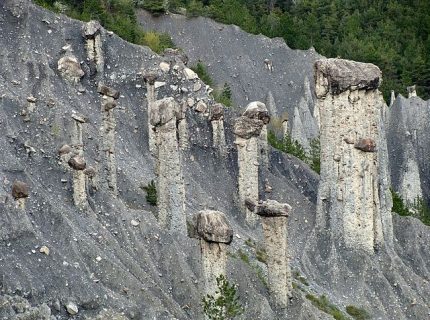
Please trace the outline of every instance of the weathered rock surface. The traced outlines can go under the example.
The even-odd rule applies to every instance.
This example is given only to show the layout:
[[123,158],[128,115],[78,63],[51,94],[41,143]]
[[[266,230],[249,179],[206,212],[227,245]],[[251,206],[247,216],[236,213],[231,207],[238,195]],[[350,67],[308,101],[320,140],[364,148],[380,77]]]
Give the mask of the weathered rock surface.
[[[0,298],[17,296],[31,308],[40,309],[46,302],[45,314],[61,319],[69,319],[65,304],[73,300],[80,309],[75,318],[97,318],[105,309],[129,319],[198,319],[202,316],[201,300],[205,291],[201,273],[201,247],[195,239],[161,228],[140,187],[155,178],[156,163],[149,151],[146,91],[139,74],[142,67],[147,71],[169,60],[171,68],[157,79],[167,84],[159,89],[158,98],[171,96],[180,101],[203,101],[210,107],[205,85],[197,92],[192,91],[197,80],[184,80],[182,60],[176,55],[160,57],[146,48],[128,44],[114,35],[103,38],[104,70],[93,79],[85,39],[82,35],[83,23],[48,12],[24,0],[6,0],[0,3],[0,52],[2,64],[0,71],[0,199]],[[324,294],[341,309],[350,304],[363,306],[377,319],[424,319],[428,316],[429,276],[428,269],[429,235],[427,229],[415,219],[394,217],[394,254],[381,253],[374,257],[353,255],[340,248],[328,248],[324,239],[317,241],[313,234],[318,176],[294,157],[271,150],[269,156],[270,169],[265,176],[272,187],[271,198],[295,206],[289,217],[288,232],[292,270],[300,272],[311,285],[304,289],[316,294]],[[224,113],[226,156],[221,158],[211,146],[211,125],[206,116],[188,108],[186,113],[189,147],[183,154],[182,169],[185,187],[186,214],[191,215],[201,210],[211,208],[225,213],[235,231],[235,239],[229,248],[236,257],[239,248],[261,267],[264,277],[268,268],[255,260],[251,248],[245,245],[245,239],[262,240],[260,228],[250,230],[243,222],[236,197],[238,171],[232,121],[238,116],[234,109],[226,109]],[[246,105],[246,98],[263,101],[270,86],[278,108],[297,106],[304,88],[301,73],[311,77],[312,65],[308,59],[317,57],[316,53],[288,50],[282,41],[247,35],[234,26],[224,26],[223,30],[238,37],[241,52],[258,52],[259,58],[244,58],[240,65],[233,59],[224,59],[231,67],[244,68],[253,72],[214,67],[225,76],[246,75],[249,80],[238,79],[232,92],[244,98],[238,105]],[[116,112],[116,141],[118,197],[101,188],[88,193],[88,211],[84,215],[73,203],[69,171],[57,157],[59,147],[71,143],[71,133],[76,121],[70,117],[73,110],[88,117],[83,139],[86,161],[94,167],[100,162],[101,139],[98,133],[102,118],[97,84],[101,80],[121,92]],[[245,307],[244,319],[328,319],[328,315],[313,307],[301,290],[295,290],[287,313],[278,312],[255,270],[240,259],[229,256],[226,261],[229,280],[237,284],[241,302]],[[57,62],[66,43],[70,45],[85,74],[77,85],[63,80],[57,69]],[[18,211],[11,196],[11,185],[14,180],[27,181],[32,190],[24,209]],[[199,18],[208,28],[200,27],[227,44],[218,24]],[[0,310],[0,318],[13,319],[18,313],[18,301]],[[227,50],[218,57],[237,56],[238,46],[225,48],[215,41],[216,50]],[[30,104],[34,107],[27,123],[18,114]],[[273,72],[266,71],[263,60],[273,53]],[[37,252],[43,244],[51,250],[49,256]],[[183,36],[197,50],[201,50],[191,38]],[[35,104],[26,100],[30,95],[37,99]],[[137,227],[129,223],[133,219],[140,222]],[[28,153],[26,145],[37,151]],[[377,141],[378,153],[382,145]],[[211,52],[203,45],[205,53]],[[259,82],[251,81],[253,75]]]

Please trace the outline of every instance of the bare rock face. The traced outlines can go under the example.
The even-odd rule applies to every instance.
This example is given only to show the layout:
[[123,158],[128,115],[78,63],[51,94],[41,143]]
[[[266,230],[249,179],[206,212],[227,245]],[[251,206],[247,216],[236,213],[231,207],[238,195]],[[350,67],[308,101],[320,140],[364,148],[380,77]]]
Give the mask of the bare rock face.
[[270,117],[269,112],[265,104],[259,101],[255,101],[248,104],[244,113],[242,115],[252,119],[257,119],[263,121],[264,124],[268,124],[270,121]]
[[81,171],[85,169],[86,167],[86,162],[84,158],[78,155],[73,157],[68,161],[69,166],[75,170]]
[[99,22],[94,20],[92,20],[82,26],[82,32],[83,36],[87,39],[93,39],[99,34],[101,30],[101,26]]
[[264,123],[262,120],[250,118],[246,116],[241,116],[235,120],[234,127],[234,131],[235,135],[244,139],[249,139],[253,137],[258,137],[260,134],[263,127]]
[[29,188],[27,184],[21,181],[15,181],[12,186],[12,195],[16,200],[19,199],[27,198],[29,195]]
[[101,83],[100,82],[97,88],[97,92],[103,95],[111,97],[115,99],[118,99],[120,96],[120,92],[117,90],[109,87]]
[[348,90],[375,90],[379,87],[382,78],[382,74],[379,68],[373,64],[363,63],[347,60],[331,58],[333,59],[326,59],[315,61],[315,76],[317,83],[316,92],[317,98],[322,98],[328,94],[337,95]]
[[381,94],[377,89],[381,81],[381,71],[373,65],[338,59],[326,59],[315,62],[315,76],[321,132],[321,176],[317,206],[317,227],[324,229],[331,229],[336,238],[343,239],[345,247],[365,250],[370,253],[383,244],[391,242],[392,229],[390,209],[386,197],[386,190],[382,190],[381,186],[388,187],[384,181],[388,180],[386,171],[380,166],[386,166],[386,153],[376,152],[376,142],[382,141],[381,120],[382,109],[385,105]]
[[229,244],[232,240],[233,235],[233,231],[226,218],[225,214],[221,212],[217,211],[209,210],[201,211],[197,214],[196,230],[199,236],[206,241],[211,242],[224,243]]
[[69,56],[62,57],[58,62],[58,70],[63,77],[65,79],[73,83],[78,83],[80,80],[84,75],[85,74],[81,67],[79,62],[76,57],[72,55],[67,55]]

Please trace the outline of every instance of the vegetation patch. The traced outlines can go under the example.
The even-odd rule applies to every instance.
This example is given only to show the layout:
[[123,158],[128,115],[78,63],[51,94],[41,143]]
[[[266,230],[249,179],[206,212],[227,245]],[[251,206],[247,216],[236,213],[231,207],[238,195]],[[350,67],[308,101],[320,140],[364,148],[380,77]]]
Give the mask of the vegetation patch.
[[430,226],[430,209],[428,205],[424,199],[420,197],[414,200],[413,204],[409,205],[402,199],[400,195],[391,188],[390,189],[393,201],[393,205],[391,211],[396,213],[402,216],[410,216],[414,217],[418,219],[423,223],[428,226]]
[[311,294],[306,294],[306,298],[311,301],[312,304],[320,310],[332,316],[333,316],[334,319],[339,320],[348,320],[348,317],[334,305],[329,302],[328,298],[324,295],[319,296],[321,297],[317,297]]
[[348,305],[346,308],[347,313],[351,316],[356,320],[364,320],[371,319],[370,315],[365,309],[356,307],[352,305]]
[[309,286],[309,284],[306,278],[300,274],[300,272],[296,270],[296,271],[293,272],[293,277],[302,283],[303,285],[308,286]]
[[237,289],[235,285],[229,283],[229,282],[224,275],[221,275],[216,278],[217,285],[217,289],[214,296],[208,295],[202,299],[204,313],[208,319],[213,320],[220,320],[233,319],[243,313],[244,309],[239,301],[239,297],[237,294]]
[[320,159],[320,142],[318,138],[313,139],[310,144],[310,149],[308,153],[301,144],[297,140],[293,140],[291,136],[287,134],[283,139],[278,138],[273,131],[268,131],[268,143],[273,147],[281,151],[292,155],[298,158],[309,165],[311,168],[313,170],[319,174],[321,166]]
[[257,264],[251,261],[251,260],[246,252],[245,252],[241,249],[240,249],[235,253],[229,253],[228,255],[233,258],[235,259],[239,259],[241,260],[246,264],[256,273],[257,277],[267,289],[268,283],[263,271],[263,269]]
[[157,206],[157,193],[156,186],[153,179],[147,186],[142,186],[142,188],[146,193],[146,201],[152,206]]
[[132,0],[64,0],[60,1],[52,0],[33,0],[39,5],[58,13],[63,13],[75,19],[83,21],[97,20],[107,29],[112,31],[125,40],[135,44],[148,46],[155,52],[160,53],[167,48],[173,48],[174,44],[169,35],[152,31],[146,33],[137,22],[135,11],[136,2]]

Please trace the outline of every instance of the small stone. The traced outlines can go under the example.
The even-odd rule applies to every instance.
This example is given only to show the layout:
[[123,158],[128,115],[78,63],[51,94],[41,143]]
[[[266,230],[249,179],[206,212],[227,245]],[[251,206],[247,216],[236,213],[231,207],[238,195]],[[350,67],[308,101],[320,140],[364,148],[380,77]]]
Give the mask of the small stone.
[[31,103],[35,103],[37,100],[38,99],[33,96],[29,96],[28,98],[27,96],[27,101]]
[[188,98],[187,101],[187,105],[190,107],[194,106],[195,102],[196,101],[192,98]]
[[42,246],[39,250],[39,252],[45,254],[45,255],[49,255],[50,251],[48,247],[46,246]]
[[137,221],[133,219],[132,221],[131,219],[131,225],[134,226],[138,226],[140,223]]
[[156,81],[154,84],[154,88],[157,89],[166,85],[166,82],[164,82]]
[[96,259],[97,262],[99,262],[103,259],[99,256],[97,256]]
[[72,302],[68,302],[66,305],[66,309],[69,314],[72,315],[76,315],[78,312],[78,308],[76,304]]
[[196,82],[193,87],[193,91],[195,92],[199,91],[202,87],[202,86],[201,82]]
[[170,64],[166,62],[161,62],[159,65],[160,69],[164,72],[169,72],[170,68]]
[[70,153],[72,151],[71,147],[67,144],[63,145],[58,151],[58,153],[60,156],[63,155]]
[[199,101],[196,106],[195,109],[195,111],[202,113],[203,113],[207,110],[207,106],[203,101]]
[[193,80],[198,78],[198,76],[194,71],[189,68],[184,68],[183,73],[186,79],[189,80]]

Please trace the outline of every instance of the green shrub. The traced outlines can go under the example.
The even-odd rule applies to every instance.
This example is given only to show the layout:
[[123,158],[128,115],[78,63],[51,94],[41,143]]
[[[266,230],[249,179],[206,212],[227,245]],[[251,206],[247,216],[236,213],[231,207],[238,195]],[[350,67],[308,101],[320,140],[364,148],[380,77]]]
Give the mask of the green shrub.
[[319,174],[320,174],[321,163],[320,162],[320,142],[319,138],[316,138],[311,140],[310,145],[310,152],[308,162],[312,170],[313,170]]
[[391,187],[390,189],[391,193],[393,202],[393,205],[391,211],[394,212],[395,212],[401,216],[408,216],[411,214],[408,207],[405,204],[399,194],[395,192]]
[[156,186],[153,179],[147,186],[143,186],[142,188],[146,193],[146,201],[152,206],[157,206],[157,193]]
[[224,85],[222,89],[220,90],[218,89],[214,90],[213,96],[214,96],[215,101],[222,104],[227,107],[231,107],[233,105],[232,98],[232,94],[230,86],[226,83],[224,83]]
[[166,12],[166,8],[164,4],[166,2],[163,0],[146,0],[138,7],[140,7],[148,11],[153,15],[155,16],[159,16],[164,13]]
[[207,296],[202,299],[204,312],[208,319],[213,320],[222,320],[233,319],[237,316],[241,315],[244,311],[237,294],[236,286],[229,283],[229,282],[224,275],[221,275],[216,278],[217,286],[217,290],[214,296],[208,294]]
[[350,305],[346,307],[346,309],[347,313],[352,316],[355,320],[364,320],[371,319],[371,318],[368,312],[364,309],[356,307],[352,305]]
[[426,225],[430,226],[430,209],[428,205],[424,199],[418,196],[414,201],[414,203],[409,205],[405,203],[399,194],[395,192],[391,187],[390,189],[393,201],[393,205],[391,211],[396,213],[402,216],[412,216],[418,219]]
[[290,135],[286,135],[283,139],[278,139],[273,131],[269,131],[268,136],[268,141],[271,146],[283,152],[293,155],[301,160],[305,162],[307,162],[308,158],[307,159],[306,153],[302,145],[297,141],[293,141]]
[[335,305],[331,304],[327,297],[324,295],[319,296],[321,297],[317,297],[311,294],[307,294],[306,297],[315,306],[320,310],[332,316],[333,316],[334,319],[339,320],[348,320],[348,319],[344,313],[338,309]]
[[204,83],[210,86],[213,86],[214,83],[211,77],[208,72],[206,67],[202,62],[198,62],[195,66],[191,67],[191,68],[199,77]]

